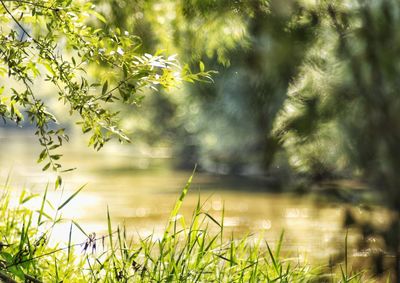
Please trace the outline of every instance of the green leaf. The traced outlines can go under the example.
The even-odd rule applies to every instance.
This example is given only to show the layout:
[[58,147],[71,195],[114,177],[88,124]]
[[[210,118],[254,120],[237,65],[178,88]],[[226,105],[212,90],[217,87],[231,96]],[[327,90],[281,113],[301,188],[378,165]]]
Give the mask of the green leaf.
[[88,235],[78,223],[72,220],[72,223],[87,237],[88,237]]
[[112,254],[113,256],[114,254],[113,244],[112,233],[112,229],[110,215],[109,211],[109,207],[107,205],[107,218],[109,239],[110,241],[110,246]]
[[92,10],[88,11],[88,12],[93,15],[99,20],[104,23],[107,23],[107,21],[104,16],[97,12],[93,10]]
[[42,201],[41,206],[39,213],[38,222],[37,222],[39,227],[40,223],[41,225],[41,220],[42,216],[44,213],[44,207],[46,200],[48,188],[49,184],[47,184],[45,190]]
[[279,240],[275,249],[275,253],[274,254],[275,258],[279,258],[281,250],[281,248],[283,241],[284,235],[284,231],[283,229],[280,235]]
[[279,274],[279,268],[275,258],[271,249],[268,243],[266,241],[266,247],[267,245],[268,252],[272,261],[275,271]]
[[62,173],[70,172],[76,170],[76,167],[72,168],[71,168],[60,171]]
[[50,167],[51,163],[50,162],[46,164],[42,169],[42,171],[45,171]]
[[71,244],[72,240],[71,242],[72,236],[72,223],[71,221],[69,233],[68,243],[67,258],[67,262],[71,261],[70,260],[71,250]]
[[59,206],[57,210],[60,210],[66,205],[81,191],[87,184],[85,184],[82,186],[67,199],[64,203]]
[[205,212],[204,214],[212,221],[220,227],[221,227],[221,224],[213,217],[208,213]]
[[199,63],[200,72],[204,72],[205,68],[204,64],[201,60]]
[[49,146],[49,150],[53,150],[61,146],[59,145],[61,144],[56,144],[52,145],[50,148]]
[[62,158],[62,155],[57,154],[55,155],[50,155],[50,158],[54,160],[59,160],[61,156]]
[[107,91],[108,87],[108,82],[107,79],[103,85],[102,90],[102,95],[105,95]]
[[[171,213],[169,218],[170,220],[177,216],[178,213],[185,197],[191,185],[197,166],[197,164],[196,164],[194,169],[185,186],[183,189],[179,198],[176,202],[174,207]],[[173,223],[174,222],[170,221],[164,233],[164,239],[166,238],[172,227]]]
[[36,197],[40,195],[38,194],[33,194],[26,197],[27,198],[22,199],[20,203],[23,204]]
[[45,62],[41,62],[41,63],[54,77],[56,74],[50,64],[49,64]]
[[58,189],[62,184],[62,177],[59,175],[58,174],[55,184],[55,189]]

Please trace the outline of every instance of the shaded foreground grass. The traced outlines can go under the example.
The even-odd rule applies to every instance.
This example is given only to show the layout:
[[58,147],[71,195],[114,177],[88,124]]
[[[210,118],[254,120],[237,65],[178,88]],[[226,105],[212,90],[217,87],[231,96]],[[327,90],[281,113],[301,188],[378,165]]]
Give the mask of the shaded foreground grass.
[[[0,282],[156,282],[339,282],[366,282],[362,274],[353,275],[347,271],[347,263],[335,274],[324,275],[324,267],[313,268],[295,258],[283,258],[280,251],[283,239],[283,234],[273,250],[262,237],[247,237],[237,240],[232,235],[231,240],[225,240],[224,217],[217,219],[203,210],[199,200],[189,225],[185,223],[185,219],[179,214],[179,210],[191,183],[191,175],[172,211],[164,233],[161,238],[150,236],[137,241],[129,240],[124,227],[113,229],[110,213],[107,208],[108,234],[100,237],[86,232],[78,223],[71,221],[67,243],[51,245],[50,240],[54,226],[66,221],[60,216],[62,210],[84,187],[80,188],[56,208],[47,199],[47,187],[43,196],[31,195],[23,191],[17,204],[11,205],[11,192],[6,182],[0,198]],[[72,229],[85,233],[86,239],[83,243],[72,243]],[[41,197],[40,210],[27,209],[30,199]],[[46,207],[52,208],[52,214],[46,212]],[[211,225],[218,228],[211,230]]]

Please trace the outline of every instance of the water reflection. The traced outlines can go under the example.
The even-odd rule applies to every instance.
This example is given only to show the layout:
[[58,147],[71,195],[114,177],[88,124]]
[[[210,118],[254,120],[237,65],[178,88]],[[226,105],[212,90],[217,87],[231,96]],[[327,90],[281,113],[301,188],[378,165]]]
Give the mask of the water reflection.
[[[87,187],[61,211],[64,218],[76,220],[88,233],[95,232],[99,235],[107,232],[106,211],[108,206],[115,224],[125,225],[129,234],[135,237],[145,237],[151,234],[161,237],[173,205],[191,172],[173,171],[169,166],[168,158],[149,158],[143,155],[124,152],[122,146],[110,145],[104,151],[96,153],[89,149],[69,146],[64,149],[65,157],[63,161],[66,166],[79,166],[78,170],[64,177],[64,190],[55,192],[51,186],[47,198],[57,207],[67,199],[82,184],[88,183]],[[327,203],[318,204],[311,198],[270,192],[262,182],[240,178],[226,178],[197,173],[190,191],[181,209],[181,214],[188,222],[199,198],[204,202],[203,210],[207,211],[218,220],[225,214],[224,224],[228,231],[227,236],[232,230],[237,238],[250,233],[262,233],[267,241],[273,243],[279,239],[281,231],[285,230],[285,250],[296,256],[305,255],[310,261],[326,261],[330,255],[335,254],[344,241],[344,233],[341,227],[344,213],[344,207]],[[0,179],[5,180],[11,169],[13,186],[20,189],[25,185],[34,193],[42,193],[48,181],[54,179],[53,174],[40,172],[40,166],[35,163],[39,150],[34,140],[9,134],[0,139],[1,146],[0,157]],[[66,222],[56,228],[53,234],[54,240],[66,240],[71,223]],[[78,230],[73,233],[73,241],[81,241],[85,238]],[[42,199],[31,200],[29,205],[39,208]]]

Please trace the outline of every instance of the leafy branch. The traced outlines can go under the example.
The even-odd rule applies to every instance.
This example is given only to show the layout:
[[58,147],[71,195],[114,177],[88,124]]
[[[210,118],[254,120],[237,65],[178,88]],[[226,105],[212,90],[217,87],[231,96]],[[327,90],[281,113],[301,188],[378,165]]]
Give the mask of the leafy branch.
[[[106,105],[121,99],[124,103],[138,104],[143,96],[138,93],[149,88],[155,90],[174,87],[183,81],[211,80],[211,73],[204,71],[204,65],[199,74],[192,74],[187,66],[182,68],[174,56],[166,58],[158,53],[154,55],[137,53],[140,39],[128,33],[123,33],[118,29],[107,31],[97,27],[91,16],[102,22],[106,19],[94,10],[91,3],[79,3],[68,0],[57,2],[58,7],[48,6],[41,2],[0,0],[1,5],[0,16],[8,25],[0,31],[2,61],[6,68],[0,68],[0,76],[6,74],[22,85],[23,89],[15,88],[8,89],[0,88],[0,115],[4,121],[11,120],[20,125],[25,118],[21,111],[27,112],[30,123],[35,124],[37,129],[36,134],[43,149],[38,158],[38,162],[47,161],[42,170],[51,169],[59,173],[65,172],[58,161],[62,155],[53,152],[69,139],[64,128],[59,127],[55,115],[49,111],[46,101],[35,96],[32,86],[42,83],[36,79],[40,77],[56,87],[59,101],[70,106],[69,115],[77,113],[81,119],[76,123],[81,126],[83,133],[91,133],[89,145],[98,150],[112,137],[116,137],[121,141],[129,141],[128,137],[118,126],[117,112],[110,111]],[[104,80],[92,82],[92,78],[87,73],[87,67],[94,65],[109,75]],[[57,177],[56,188],[61,184],[61,177]],[[12,93],[7,97],[1,94],[5,92]],[[17,26],[20,31],[14,30],[13,25]],[[119,97],[114,92],[119,91]]]

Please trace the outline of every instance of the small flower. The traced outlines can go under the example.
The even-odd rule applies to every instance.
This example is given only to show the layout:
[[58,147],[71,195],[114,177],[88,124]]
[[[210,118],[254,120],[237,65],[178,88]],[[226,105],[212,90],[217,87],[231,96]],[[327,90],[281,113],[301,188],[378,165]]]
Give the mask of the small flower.
[[84,248],[83,248],[82,252],[86,252],[90,247],[92,248],[92,252],[93,254],[96,250],[96,233],[92,233],[91,235],[90,233],[84,244]]

